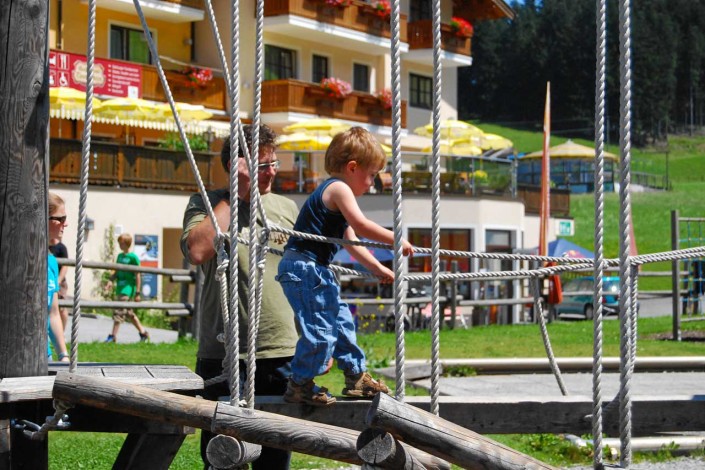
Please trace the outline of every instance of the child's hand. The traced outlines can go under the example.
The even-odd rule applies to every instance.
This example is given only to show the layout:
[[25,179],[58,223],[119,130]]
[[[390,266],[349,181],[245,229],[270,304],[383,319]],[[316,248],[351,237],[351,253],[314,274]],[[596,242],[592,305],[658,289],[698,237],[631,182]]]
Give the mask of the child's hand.
[[141,297],[139,292],[138,292],[136,293],[135,293],[134,297],[134,301],[138,301],[137,302],[141,301]]
[[412,256],[414,252],[414,247],[407,240],[403,239],[402,242],[402,251],[404,256]]
[[394,280],[394,272],[385,266],[381,264],[371,271],[380,279],[380,283],[385,284],[391,284]]

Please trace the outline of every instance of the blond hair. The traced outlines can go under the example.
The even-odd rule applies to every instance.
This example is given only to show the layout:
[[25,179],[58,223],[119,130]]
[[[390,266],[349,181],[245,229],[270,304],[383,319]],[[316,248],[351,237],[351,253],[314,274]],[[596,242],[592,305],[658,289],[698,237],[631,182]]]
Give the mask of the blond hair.
[[328,148],[325,155],[325,169],[329,174],[338,173],[342,171],[347,163],[354,160],[362,167],[380,170],[386,165],[386,156],[379,143],[370,132],[363,128],[359,127],[352,127],[346,131],[335,136]]
[[132,244],[133,239],[131,235],[127,233],[126,233],[119,235],[118,240],[119,245],[121,245],[125,244],[129,248]]
[[50,216],[56,213],[59,208],[65,206],[65,203],[63,199],[55,193],[49,191],[48,196],[48,208]]

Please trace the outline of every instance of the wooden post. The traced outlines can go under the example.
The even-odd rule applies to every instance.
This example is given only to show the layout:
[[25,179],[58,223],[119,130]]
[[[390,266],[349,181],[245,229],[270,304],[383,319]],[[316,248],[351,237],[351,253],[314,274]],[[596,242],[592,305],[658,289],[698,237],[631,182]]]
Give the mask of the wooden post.
[[209,461],[214,468],[220,470],[229,470],[238,468],[244,464],[247,464],[259,458],[261,453],[261,446],[247,442],[241,441],[230,436],[218,435],[208,442],[206,453]]
[[[681,313],[680,306],[681,302],[680,293],[680,260],[676,260],[672,262],[672,340],[677,341],[681,341]],[[680,235],[679,222],[679,210],[671,210],[671,250],[679,250],[679,239]]]
[[[46,203],[49,107],[48,96],[48,2],[36,0],[6,0],[0,3],[0,50],[4,51],[0,68],[0,143],[0,378],[47,375],[47,299],[47,207]],[[47,441],[31,441],[12,429],[9,441],[0,439],[0,468],[7,465],[13,468],[46,468],[48,464]],[[33,411],[20,417],[36,422],[44,420]]]
[[[457,281],[451,279],[450,284],[450,297],[451,319],[451,324],[450,328],[454,329],[456,324],[457,318]],[[451,273],[458,273],[458,261],[454,259],[451,263]]]
[[490,470],[555,469],[544,463],[432,414],[404,404],[385,394],[379,394],[374,399],[366,420],[368,425],[388,432],[414,447],[420,449],[464,468]]
[[364,462],[374,468],[398,470],[427,470],[425,466],[415,459],[414,456],[406,452],[404,447],[390,434],[380,430],[369,428],[362,432],[358,438],[357,443],[358,454]]

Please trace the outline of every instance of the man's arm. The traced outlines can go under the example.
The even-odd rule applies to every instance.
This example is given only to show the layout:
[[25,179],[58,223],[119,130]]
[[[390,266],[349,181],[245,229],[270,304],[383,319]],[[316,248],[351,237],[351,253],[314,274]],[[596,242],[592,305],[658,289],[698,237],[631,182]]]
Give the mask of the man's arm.
[[[189,261],[194,264],[199,265],[213,258],[215,251],[214,243],[216,232],[209,216],[204,219],[189,231],[186,242],[188,247]],[[228,200],[223,200],[213,208],[214,213],[221,231],[225,233],[228,231],[230,216],[230,206]]]

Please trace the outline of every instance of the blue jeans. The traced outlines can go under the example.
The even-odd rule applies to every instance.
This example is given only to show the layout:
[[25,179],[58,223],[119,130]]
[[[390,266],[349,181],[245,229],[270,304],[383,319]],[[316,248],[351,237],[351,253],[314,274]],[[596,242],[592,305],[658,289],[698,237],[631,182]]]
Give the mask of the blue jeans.
[[354,321],[348,305],[340,300],[340,286],[333,272],[325,266],[319,264],[291,250],[287,250],[279,265],[277,278],[295,314],[295,319],[300,332],[300,337],[297,343],[294,358],[291,362],[292,370],[292,379],[297,383],[302,384],[325,372],[330,357],[337,359],[338,367],[348,375],[356,374],[366,371],[365,354],[357,344]]

